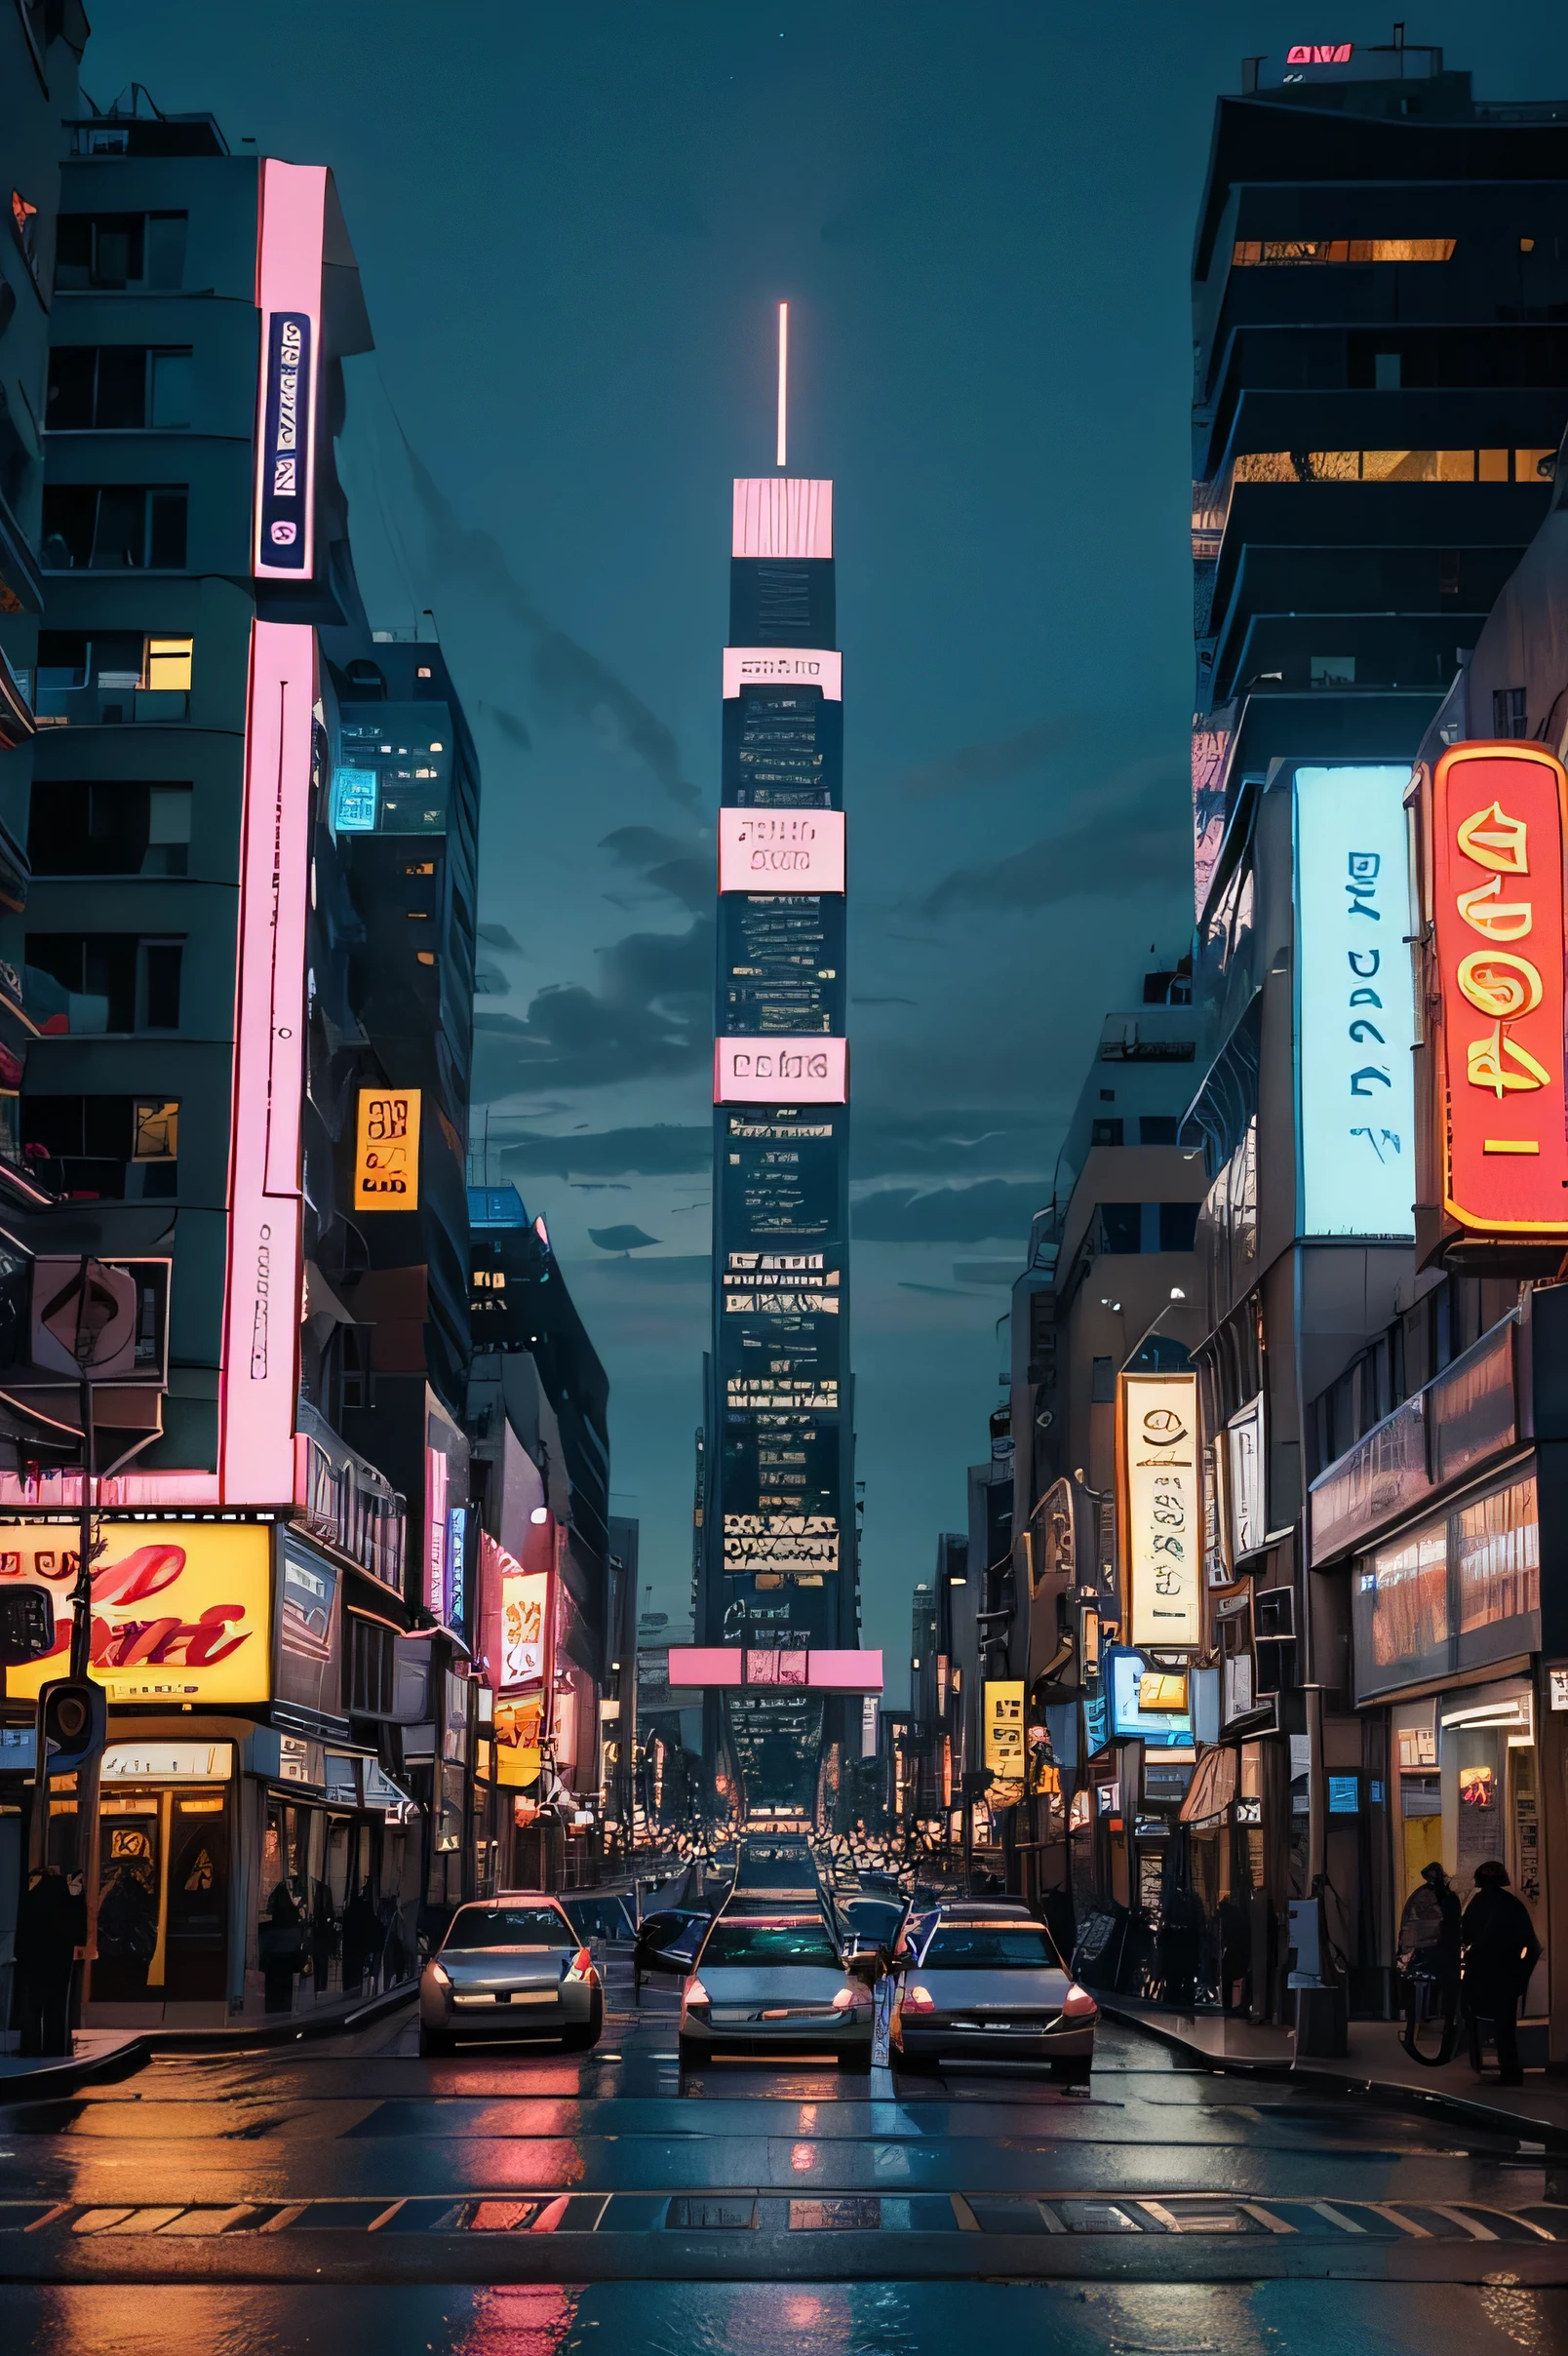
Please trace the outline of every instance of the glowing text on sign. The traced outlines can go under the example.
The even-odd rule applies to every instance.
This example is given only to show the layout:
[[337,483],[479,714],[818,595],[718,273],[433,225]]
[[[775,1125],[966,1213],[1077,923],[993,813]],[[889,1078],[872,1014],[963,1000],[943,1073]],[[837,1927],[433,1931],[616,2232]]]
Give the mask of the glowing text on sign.
[[1522,741],[1452,747],[1436,765],[1432,793],[1432,922],[1443,1012],[1439,1028],[1441,1091],[1446,1101],[1444,1207],[1465,1226],[1487,1232],[1568,1232],[1568,1149],[1564,1119],[1564,811],[1568,786],[1563,767],[1544,747]]
[[1201,1636],[1198,1570],[1201,1533],[1196,1459],[1196,1378],[1195,1374],[1120,1375],[1118,1395],[1120,1497],[1125,1535],[1123,1556],[1130,1592],[1130,1631],[1133,1644],[1172,1648],[1197,1647]]

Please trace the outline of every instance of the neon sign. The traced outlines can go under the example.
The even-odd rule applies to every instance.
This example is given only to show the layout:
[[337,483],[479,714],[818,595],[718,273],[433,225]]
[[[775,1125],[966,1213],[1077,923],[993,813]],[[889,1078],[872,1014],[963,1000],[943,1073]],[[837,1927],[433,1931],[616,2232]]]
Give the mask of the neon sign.
[[1352,57],[1353,44],[1348,42],[1335,44],[1293,44],[1287,51],[1286,62],[1289,66],[1342,64],[1348,63]]
[[1434,952],[1442,1002],[1438,1045],[1444,1208],[1466,1228],[1490,1233],[1568,1233],[1568,1155],[1564,1096],[1564,841],[1568,779],[1560,763],[1542,745],[1510,741],[1453,746],[1435,765],[1432,810]]

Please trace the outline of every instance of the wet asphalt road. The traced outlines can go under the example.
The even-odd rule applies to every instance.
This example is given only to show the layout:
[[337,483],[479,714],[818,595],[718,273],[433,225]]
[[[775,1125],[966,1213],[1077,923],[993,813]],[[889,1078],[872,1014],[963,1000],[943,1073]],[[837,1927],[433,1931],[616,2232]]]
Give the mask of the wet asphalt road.
[[253,2356],[298,2348],[393,2356],[457,2348],[476,2356],[592,2356],[595,2347],[673,2352],[967,2351],[981,2333],[1028,2334],[1029,2344],[1147,2356],[1253,2356],[1253,2351],[1568,2351],[1568,2166],[1519,2141],[1335,2093],[1192,2072],[1140,2033],[1104,2025],[1090,2099],[999,2073],[858,2077],[813,2062],[717,2063],[682,2076],[669,1997],[658,1995],[640,2018],[614,2008],[595,2055],[477,2047],[420,2062],[411,2009],[352,2036],[269,2051],[159,2057],[132,2076],[76,2098],[0,2108],[0,2310],[7,2348]]

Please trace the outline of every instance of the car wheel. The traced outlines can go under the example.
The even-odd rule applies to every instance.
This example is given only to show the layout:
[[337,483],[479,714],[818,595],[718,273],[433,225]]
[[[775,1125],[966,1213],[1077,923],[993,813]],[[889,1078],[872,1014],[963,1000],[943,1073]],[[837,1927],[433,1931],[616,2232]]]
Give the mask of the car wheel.
[[419,2056],[425,2058],[449,2055],[454,2051],[454,2041],[450,2032],[421,2027],[419,2034]]
[[593,2002],[588,2022],[584,2026],[565,2032],[562,2041],[564,2050],[570,2052],[587,2051],[596,2046],[603,2034],[604,2017],[602,1997],[596,1996]]
[[681,2034],[678,2038],[679,2062],[682,2068],[691,2068],[703,2066],[711,2061],[713,2048],[709,2044]]
[[1091,2060],[1078,2059],[1052,2061],[1050,2067],[1052,2080],[1059,2084],[1087,2088],[1091,2081]]

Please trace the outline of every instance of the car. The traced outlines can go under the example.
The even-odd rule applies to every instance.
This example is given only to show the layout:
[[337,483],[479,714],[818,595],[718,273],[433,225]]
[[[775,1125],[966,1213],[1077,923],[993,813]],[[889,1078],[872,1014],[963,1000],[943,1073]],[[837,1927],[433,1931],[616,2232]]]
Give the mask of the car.
[[772,1896],[815,1895],[822,1885],[818,1866],[807,1842],[800,1836],[772,1835],[765,1838],[746,1838],[739,1844],[733,1887],[734,1892]]
[[683,1987],[678,2044],[683,2064],[701,2064],[721,2051],[831,2050],[843,2065],[870,2069],[874,2005],[867,1975],[850,1968],[832,1923],[820,1908],[756,1911],[725,1908],[711,1925]]
[[1090,2080],[1098,2007],[1093,1997],[1070,1978],[1043,1924],[1014,1904],[970,1902],[945,1905],[907,1922],[894,1952],[890,2039],[895,2060],[916,2073],[965,2061],[1049,2066],[1053,2079],[1085,2088]]
[[465,1904],[455,1911],[439,1950],[426,1962],[419,1984],[419,2048],[421,2055],[450,2054],[459,2036],[557,2038],[568,2051],[587,2051],[599,2041],[604,2023],[604,1986],[589,1950],[557,1899],[543,1892],[522,1892]]
[[597,1938],[610,1944],[626,1944],[634,1941],[637,1931],[626,1897],[601,1894],[562,1897],[561,1904],[580,1938],[586,1942]]
[[647,1973],[688,1974],[698,1946],[713,1917],[709,1908],[673,1907],[658,1909],[644,1915],[637,1929],[634,1952],[634,1969],[639,1981]]

